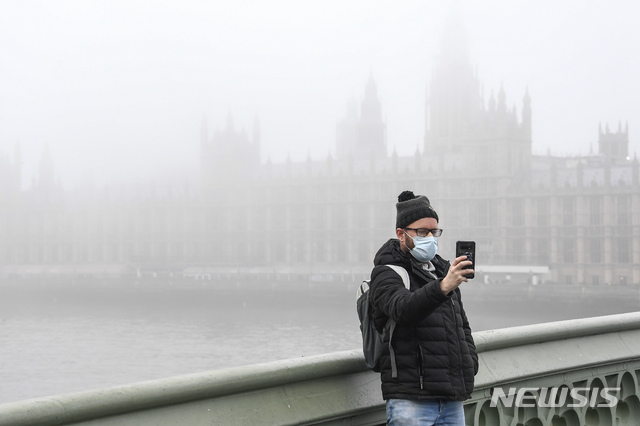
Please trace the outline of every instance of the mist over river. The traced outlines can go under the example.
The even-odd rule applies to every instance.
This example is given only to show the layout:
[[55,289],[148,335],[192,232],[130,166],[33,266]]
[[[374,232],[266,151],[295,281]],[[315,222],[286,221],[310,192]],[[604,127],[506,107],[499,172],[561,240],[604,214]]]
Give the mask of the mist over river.
[[[308,283],[209,283],[205,285],[165,283],[148,283],[141,285],[119,282],[65,285],[26,281],[0,284],[0,403],[124,384],[190,373],[359,348],[361,343],[355,306],[355,284],[317,283],[313,286]],[[468,282],[463,288],[463,302],[474,331],[550,321],[635,311],[639,309],[638,289],[629,287],[592,288],[513,285],[501,286]]]

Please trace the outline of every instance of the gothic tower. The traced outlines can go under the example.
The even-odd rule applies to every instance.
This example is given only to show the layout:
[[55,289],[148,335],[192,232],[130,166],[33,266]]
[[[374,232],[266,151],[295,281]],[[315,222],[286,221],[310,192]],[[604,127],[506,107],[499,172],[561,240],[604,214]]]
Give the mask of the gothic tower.
[[346,117],[337,124],[336,156],[340,159],[345,159],[354,156],[360,158],[383,158],[387,157],[386,136],[386,125],[382,118],[382,111],[375,82],[371,73],[365,88],[365,94],[360,106],[360,114],[358,118],[357,104],[353,97],[348,103]]
[[387,153],[386,146],[386,126],[382,118],[381,105],[378,98],[377,87],[373,78],[372,74],[370,74],[365,90],[365,94],[361,106],[361,115],[360,120],[357,150],[364,153],[368,153],[375,157],[386,157]]
[[621,124],[619,123],[617,132],[611,132],[608,125],[606,125],[605,133],[602,131],[602,127],[599,128],[599,138],[598,140],[599,154],[609,159],[618,160],[626,160],[629,156],[629,147],[628,124],[625,125],[625,129],[623,131]]
[[478,123],[482,104],[480,96],[479,83],[469,60],[468,47],[465,31],[458,16],[452,13],[442,39],[440,53],[436,60],[436,64],[433,70],[430,84],[429,97],[427,104],[427,131],[425,137],[424,153],[432,153],[445,154],[458,151],[461,143],[466,139],[473,137],[473,132]]
[[201,174],[204,188],[218,187],[227,185],[231,182],[244,182],[254,178],[256,173],[260,166],[260,127],[258,119],[254,120],[251,139],[245,130],[236,130],[232,115],[229,112],[224,130],[216,130],[210,140],[206,120],[203,120],[201,132]]
[[515,107],[508,107],[504,88],[500,87],[496,98],[492,93],[486,106],[483,96],[479,79],[470,62],[469,49],[465,30],[458,15],[452,12],[443,35],[440,53],[433,68],[427,102],[424,153],[426,157],[438,158],[436,163],[462,174],[481,175],[519,176],[527,173],[530,167],[531,151],[531,100],[527,90],[523,99],[521,121]]

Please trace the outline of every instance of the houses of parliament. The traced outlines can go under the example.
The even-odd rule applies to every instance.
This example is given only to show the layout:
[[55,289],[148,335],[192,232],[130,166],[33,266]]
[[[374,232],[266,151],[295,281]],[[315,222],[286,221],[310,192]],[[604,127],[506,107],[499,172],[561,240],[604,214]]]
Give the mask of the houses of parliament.
[[520,271],[561,285],[640,285],[640,188],[639,159],[630,156],[628,125],[601,126],[594,151],[584,156],[533,155],[532,150],[533,107],[527,92],[518,106],[507,106],[504,89],[486,99],[463,40],[445,34],[440,55],[433,70],[426,97],[424,144],[410,156],[389,153],[381,104],[373,75],[368,78],[360,102],[350,101],[345,117],[337,123],[335,151],[322,160],[261,162],[259,121],[250,134],[236,129],[230,117],[225,128],[211,131],[203,121],[200,144],[200,185],[150,185],[118,190],[109,187],[93,191],[64,190],[54,184],[53,165],[48,155],[43,158],[38,179],[29,190],[21,190],[20,151],[0,157],[0,273],[1,277],[40,274],[183,274],[191,270],[221,277],[240,272],[265,277],[294,275],[297,279],[314,276],[369,273],[376,250],[394,234],[396,196],[406,189],[428,196],[438,213],[444,233],[439,242],[439,254],[452,260],[456,240],[476,240],[479,275],[496,278]]

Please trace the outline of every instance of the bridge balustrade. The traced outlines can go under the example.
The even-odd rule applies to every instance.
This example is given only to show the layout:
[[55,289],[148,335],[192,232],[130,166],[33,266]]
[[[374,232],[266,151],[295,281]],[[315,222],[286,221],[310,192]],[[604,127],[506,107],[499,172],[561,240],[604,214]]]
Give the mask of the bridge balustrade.
[[[365,367],[360,350],[355,350],[173,377],[106,389],[54,396],[0,405],[0,425],[224,425],[287,425],[310,424],[335,425],[380,425],[385,423],[384,403],[381,398],[379,376]],[[466,425],[487,426],[603,426],[640,424],[639,376],[640,372],[640,313],[625,314],[549,323],[474,333],[480,357],[480,367],[472,398],[465,403]],[[577,392],[585,398],[571,399],[572,392]]]

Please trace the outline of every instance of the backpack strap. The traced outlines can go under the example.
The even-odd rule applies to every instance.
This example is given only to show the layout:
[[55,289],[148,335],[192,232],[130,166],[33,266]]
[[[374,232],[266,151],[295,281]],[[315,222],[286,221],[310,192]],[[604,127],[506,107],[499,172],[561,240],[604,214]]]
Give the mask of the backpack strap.
[[[394,330],[397,322],[389,318],[386,327],[389,331],[389,346],[390,358],[392,370],[392,378],[397,378],[397,366],[395,356],[395,352],[392,345],[392,339]],[[395,265],[386,265],[395,271],[402,279],[404,285],[407,290],[411,289],[410,288],[410,279],[408,273],[405,268]]]
[[410,280],[409,275],[407,271],[404,267],[395,265],[385,265],[394,270],[401,277],[403,282],[405,286],[409,291],[410,288]]
[[356,300],[357,300],[365,294],[369,289],[370,285],[370,281],[368,280],[364,280],[362,284],[361,284],[356,292]]

